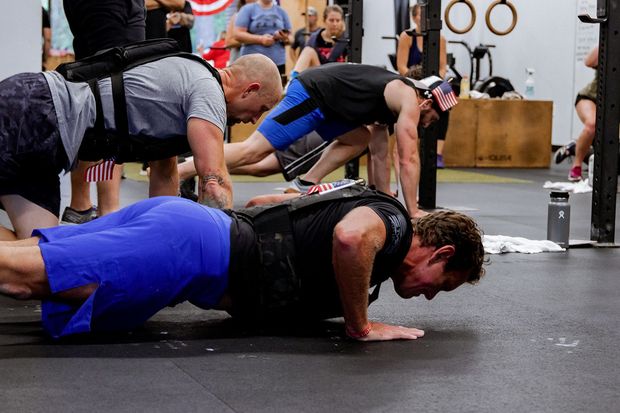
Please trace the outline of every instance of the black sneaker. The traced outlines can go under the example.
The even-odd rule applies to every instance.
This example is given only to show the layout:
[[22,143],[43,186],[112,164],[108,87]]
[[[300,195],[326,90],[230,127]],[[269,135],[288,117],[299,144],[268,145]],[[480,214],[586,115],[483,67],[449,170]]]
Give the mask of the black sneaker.
[[97,217],[97,210],[96,206],[93,206],[87,210],[83,211],[78,211],[70,207],[66,207],[63,213],[61,220],[61,224],[80,224],[85,223],[91,221]]
[[191,178],[187,180],[181,180],[180,185],[179,192],[179,196],[197,202],[199,198],[195,192],[196,183],[195,178]]
[[559,148],[555,153],[554,158],[555,163],[558,164],[564,161],[566,158],[575,156],[576,144],[575,140],[573,141],[568,144]]

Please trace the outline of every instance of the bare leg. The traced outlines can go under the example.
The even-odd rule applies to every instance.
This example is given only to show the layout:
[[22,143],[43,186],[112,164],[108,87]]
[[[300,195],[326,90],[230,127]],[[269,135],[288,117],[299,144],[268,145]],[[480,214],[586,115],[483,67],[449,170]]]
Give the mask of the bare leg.
[[271,153],[275,152],[275,148],[271,144],[259,131],[255,131],[245,140],[242,142],[224,144],[224,152],[226,164],[229,170],[232,170],[239,167],[259,162]]
[[20,240],[8,241],[0,241],[0,247],[20,247],[33,246],[37,246],[40,239],[39,237],[32,237]]
[[436,151],[437,155],[443,155],[445,140],[441,139],[438,139],[437,142],[437,149]]
[[102,216],[118,210],[120,206],[120,190],[121,178],[123,167],[122,165],[114,165],[113,177],[111,180],[98,182],[97,185],[98,209],[98,216]]
[[315,183],[319,182],[328,174],[363,152],[368,145],[370,138],[370,131],[365,127],[359,127],[339,137],[327,147],[316,164],[312,167],[304,177],[304,180]]
[[317,52],[311,47],[305,47],[302,51],[293,69],[295,71],[300,73],[307,69],[311,67],[318,66],[320,65],[320,61]]
[[5,195],[0,197],[0,201],[3,205],[15,230],[17,239],[21,239],[30,238],[33,230],[36,228],[44,228],[58,225],[58,217],[47,210],[18,195]]
[[[0,246],[0,294],[6,295],[19,300],[29,300],[33,299],[40,300],[52,297],[48,278],[39,246],[18,246],[12,247]],[[59,293],[53,296],[62,301],[81,302],[88,298],[97,287],[97,284],[89,284]]]
[[369,154],[368,171],[369,183],[375,185],[378,190],[389,194],[391,190],[390,187],[390,174],[389,151],[388,132],[387,127],[374,125],[370,127],[371,137],[369,144]]
[[70,207],[78,211],[85,211],[92,207],[90,196],[90,183],[85,181],[84,177],[87,168],[94,163],[79,161],[77,167],[71,171],[71,196]]
[[177,165],[178,169],[179,179],[182,180],[186,180],[196,176],[197,174],[194,162],[193,157],[188,157],[185,161]]
[[273,152],[259,162],[243,166],[238,167],[230,170],[229,173],[236,175],[248,175],[260,177],[264,177],[282,172],[282,168],[274,152]]
[[23,300],[32,299],[42,299],[50,296],[50,288],[40,250],[38,246],[31,246],[29,247],[0,247],[0,293],[14,298]]
[[17,240],[17,237],[14,231],[12,231],[9,229],[2,226],[0,226],[0,241],[12,242]]
[[582,164],[589,151],[594,139],[595,131],[596,111],[596,107],[595,103],[587,99],[582,99],[577,103],[576,108],[577,113],[584,126],[576,142],[575,155],[573,162],[572,167],[581,167]]

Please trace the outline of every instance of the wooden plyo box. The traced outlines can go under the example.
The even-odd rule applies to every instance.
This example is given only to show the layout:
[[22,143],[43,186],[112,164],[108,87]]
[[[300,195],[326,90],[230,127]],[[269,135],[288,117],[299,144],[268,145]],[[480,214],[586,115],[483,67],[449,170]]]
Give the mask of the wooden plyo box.
[[444,160],[447,167],[549,168],[550,159],[553,103],[549,101],[511,100],[462,100],[451,112],[449,126],[444,149]]

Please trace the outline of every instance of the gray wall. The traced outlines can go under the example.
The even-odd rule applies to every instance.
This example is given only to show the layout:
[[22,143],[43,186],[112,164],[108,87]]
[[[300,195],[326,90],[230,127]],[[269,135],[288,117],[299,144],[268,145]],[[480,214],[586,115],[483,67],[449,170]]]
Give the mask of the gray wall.
[[3,0],[3,8],[0,14],[0,52],[1,59],[0,64],[0,80],[19,72],[36,71],[41,71],[41,52],[42,48],[41,35],[41,0]]

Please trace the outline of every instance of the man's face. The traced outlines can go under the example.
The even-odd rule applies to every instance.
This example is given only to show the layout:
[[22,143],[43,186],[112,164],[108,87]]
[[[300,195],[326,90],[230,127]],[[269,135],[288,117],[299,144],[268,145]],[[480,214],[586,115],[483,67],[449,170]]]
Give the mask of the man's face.
[[307,19],[308,19],[308,23],[310,26],[314,26],[316,25],[318,20],[318,15],[308,14]]
[[228,125],[232,125],[238,123],[251,123],[255,124],[262,115],[273,108],[277,102],[277,97],[272,97],[260,96],[256,90],[252,91],[248,91],[230,101],[227,106],[228,121]]
[[439,115],[437,111],[432,107],[432,103],[428,98],[426,101],[431,103],[427,104],[420,104],[420,116],[419,125],[426,128],[439,119]]
[[438,252],[434,247],[420,247],[418,243],[418,246],[412,249],[408,255],[404,263],[399,270],[392,278],[395,290],[400,297],[405,298],[409,298],[423,295],[429,300],[433,299],[440,291],[451,291],[463,284],[466,280],[466,274],[462,272],[457,272],[453,271],[449,272],[444,271],[446,260]]

